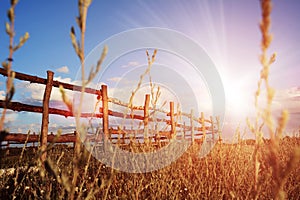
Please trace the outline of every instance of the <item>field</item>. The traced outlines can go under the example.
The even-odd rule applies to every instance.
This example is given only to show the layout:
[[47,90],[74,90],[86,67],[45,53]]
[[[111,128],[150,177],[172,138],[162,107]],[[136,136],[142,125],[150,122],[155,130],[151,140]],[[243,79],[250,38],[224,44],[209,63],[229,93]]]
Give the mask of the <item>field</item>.
[[[145,71],[137,76],[137,85],[127,93],[131,95],[127,103],[116,98],[108,96],[107,85],[101,85],[101,90],[89,88],[101,70],[102,65],[109,57],[108,46],[104,45],[94,67],[86,65],[85,33],[88,10],[92,0],[78,0],[78,13],[76,20],[78,27],[71,26],[69,33],[72,45],[80,61],[81,87],[67,83],[63,84],[54,80],[54,72],[47,70],[47,79],[14,72],[14,53],[24,45],[29,38],[29,32],[20,37],[19,43],[15,44],[15,7],[19,1],[11,0],[7,14],[6,33],[9,39],[8,56],[2,64],[1,74],[5,76],[5,90],[0,90],[1,100],[0,141],[16,141],[24,143],[24,147],[0,148],[0,199],[181,199],[300,199],[300,134],[288,136],[286,129],[289,119],[296,121],[292,107],[282,105],[281,110],[275,110],[273,105],[281,105],[275,98],[276,90],[269,81],[271,67],[277,59],[275,52],[269,52],[273,37],[271,25],[272,0],[260,0],[261,19],[258,23],[261,35],[259,58],[260,70],[254,94],[254,103],[255,113],[245,119],[247,123],[247,136],[255,137],[255,140],[242,140],[237,127],[238,143],[224,143],[221,136],[231,134],[221,130],[222,125],[216,115],[217,130],[214,126],[213,116],[206,120],[204,110],[199,118],[195,115],[192,107],[190,113],[181,112],[179,103],[176,107],[174,101],[163,101],[160,106],[170,105],[168,111],[158,108],[158,101],[161,96],[160,86],[155,84],[150,73],[152,66],[155,62],[157,52],[162,49],[154,49],[151,56],[146,48],[147,63]],[[111,151],[111,165],[106,165],[95,158],[82,145],[81,140],[87,141],[86,133],[91,129],[94,137],[89,144],[91,148],[105,147],[105,139],[114,134],[123,135],[124,142],[126,130],[122,131],[120,121],[116,122],[118,129],[111,129],[108,115],[125,119],[139,119],[135,127],[131,121],[131,129],[134,136],[139,129],[143,134],[141,142],[137,142],[130,137],[130,145],[123,143],[122,149],[135,155],[141,155],[143,160],[129,159],[111,148],[105,149]],[[9,135],[9,125],[14,126],[13,121],[9,121],[9,110],[42,113],[41,129],[38,135],[23,134],[14,140],[6,140]],[[164,145],[170,145],[169,141],[175,141],[178,127],[183,129],[185,140],[185,130],[190,131],[192,144],[180,157],[169,164],[170,156],[178,152],[168,149],[166,156],[155,157],[150,161],[147,156],[158,152],[159,145],[155,146],[149,143],[149,126],[155,133],[153,143],[160,144],[160,135],[165,137]],[[29,105],[13,101],[15,93],[15,79],[23,80],[45,85],[44,96],[42,100],[43,106]],[[67,145],[58,139],[63,130],[58,130],[56,136],[49,134],[49,114],[59,114],[74,118],[75,132],[71,134],[74,148]],[[206,157],[200,156],[202,146],[207,139],[206,134],[218,134],[218,142]],[[91,113],[84,113],[85,100],[84,95],[87,91],[97,96],[97,102]],[[52,87],[58,87],[59,103],[69,110],[61,110],[49,107]],[[144,106],[135,106],[134,99],[144,87],[145,82],[151,94],[145,94]],[[119,163],[126,167],[132,163],[138,163],[140,168],[133,168],[134,173],[115,167]],[[158,163],[169,163],[163,168],[156,167],[154,171],[145,172],[141,170]],[[122,112],[117,112],[108,108],[109,102],[127,108]],[[69,100],[66,89],[79,92],[78,100]],[[284,95],[293,99],[293,104],[298,104],[299,93]],[[102,119],[102,127],[98,127],[98,123],[93,124],[91,119],[96,116]],[[39,138],[39,147],[27,147],[26,143],[36,142]],[[158,111],[166,115],[166,119],[154,117]],[[177,120],[183,116],[189,119],[180,125]],[[194,131],[201,132],[201,139],[194,139]],[[157,122],[165,123],[164,129],[158,130]],[[82,117],[91,118],[88,124],[81,122]],[[244,95],[234,90],[234,96],[239,97]],[[107,80],[119,80],[120,77],[111,77]],[[141,115],[136,115],[133,110],[138,110]],[[121,65],[117,70],[128,68]],[[186,130],[185,122],[191,123]],[[201,127],[194,126],[195,120]],[[219,101],[223,106],[225,99]],[[181,85],[176,81],[176,88]],[[67,65],[63,69],[69,71]],[[233,80],[234,85],[240,84]],[[219,82],[215,78],[213,83]]]
[[[272,161],[262,156],[260,160],[262,164],[259,173],[259,186],[255,189],[254,140],[246,140],[236,144],[217,144],[209,155],[203,158],[199,158],[199,144],[194,144],[177,161],[162,169],[152,172],[141,174],[126,173],[111,169],[92,158],[89,162],[85,159],[80,160],[79,178],[75,190],[74,198],[103,199],[268,199],[272,199],[275,179],[272,175]],[[10,149],[10,156],[3,157],[6,151],[1,151],[0,192],[0,199],[65,199],[70,198],[68,191],[70,186],[68,181],[72,176],[72,149],[65,146],[58,145],[49,150],[49,154],[51,161],[46,166],[47,173],[37,166],[33,149],[24,149],[24,155],[20,157],[21,149]],[[297,162],[287,178],[283,188],[287,199],[300,199],[300,163]],[[296,137],[286,137],[280,141],[279,161],[281,165],[286,165],[293,155],[293,149],[300,147],[300,139]],[[269,152],[270,141],[266,140],[260,150],[263,156]],[[8,171],[2,169],[14,167]],[[282,166],[286,170],[290,166]]]

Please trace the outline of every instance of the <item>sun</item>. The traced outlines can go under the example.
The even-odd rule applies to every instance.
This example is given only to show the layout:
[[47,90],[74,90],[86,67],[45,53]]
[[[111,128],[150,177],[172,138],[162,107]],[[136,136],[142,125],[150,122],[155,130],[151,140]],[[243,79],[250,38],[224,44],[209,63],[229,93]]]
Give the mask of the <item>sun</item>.
[[242,118],[246,119],[245,118],[249,113],[251,109],[254,105],[253,104],[253,95],[251,96],[252,93],[250,88],[246,86],[246,81],[241,80],[239,81],[234,81],[228,82],[224,85],[226,101],[226,109],[229,114],[235,117]]

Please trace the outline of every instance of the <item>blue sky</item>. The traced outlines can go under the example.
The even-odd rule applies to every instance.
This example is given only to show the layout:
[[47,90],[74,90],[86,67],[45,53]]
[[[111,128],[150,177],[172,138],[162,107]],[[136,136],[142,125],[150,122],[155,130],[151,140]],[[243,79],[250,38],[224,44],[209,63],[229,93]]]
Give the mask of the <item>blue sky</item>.
[[[133,28],[152,27],[166,28],[178,31],[188,36],[200,45],[212,59],[222,79],[225,88],[226,100],[225,132],[229,135],[232,130],[240,124],[244,126],[246,116],[253,114],[253,95],[261,66],[258,61],[260,38],[260,34],[258,26],[260,15],[259,1],[247,0],[215,0],[211,1],[197,0],[186,1],[172,0],[139,1],[135,0],[98,1],[94,0],[89,10],[87,21],[86,46],[86,55],[100,43],[113,35]],[[27,31],[30,35],[30,39],[14,56],[13,70],[38,76],[46,77],[46,70],[53,70],[57,79],[69,82],[74,82],[79,68],[79,61],[72,47],[69,35],[70,27],[76,25],[75,18],[78,14],[77,1],[29,1],[21,0],[16,8],[16,40]],[[297,76],[300,72],[300,37],[300,25],[298,21],[300,17],[300,2],[296,0],[275,0],[272,15],[272,26],[271,31],[275,37],[269,53],[277,52],[278,59],[271,69],[270,82],[277,90],[274,104],[275,116],[280,109],[286,108],[290,110],[289,130],[299,128],[300,110],[300,80]],[[17,114],[13,113],[9,125],[12,130],[21,127],[23,132],[30,126],[38,129],[41,116],[36,114],[21,113]],[[16,82],[17,90],[16,100],[23,100],[39,105],[42,88],[38,86],[31,86]],[[1,0],[0,5],[0,24],[3,28],[0,32],[0,49],[1,61],[5,60],[8,54],[8,37],[5,33],[6,11],[9,7],[9,0]],[[74,127],[73,119],[67,119],[62,123],[61,117],[53,116],[51,122],[54,130],[60,127]],[[124,57],[122,65],[135,65],[136,60]],[[119,70],[112,70],[110,80],[116,80],[120,75]],[[54,107],[60,105],[54,102],[59,100],[59,95],[52,97]],[[4,90],[4,78],[0,77],[1,86],[0,90]],[[63,67],[68,68],[68,73],[58,71]],[[103,82],[110,84],[108,76]],[[145,60],[138,63],[147,61],[145,55]]]

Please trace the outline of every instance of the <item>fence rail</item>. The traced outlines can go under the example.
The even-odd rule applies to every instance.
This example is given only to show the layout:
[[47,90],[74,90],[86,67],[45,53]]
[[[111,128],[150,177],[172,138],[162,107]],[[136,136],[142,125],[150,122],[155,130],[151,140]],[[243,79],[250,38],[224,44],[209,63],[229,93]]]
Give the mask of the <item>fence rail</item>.
[[[208,119],[204,118],[204,114],[202,112],[200,117],[194,116],[193,111],[191,113],[175,112],[174,103],[170,101],[170,107],[169,111],[159,109],[155,109],[149,106],[150,98],[149,94],[145,94],[145,104],[142,106],[138,106],[130,105],[112,97],[108,97],[107,92],[108,89],[106,85],[102,85],[101,89],[85,88],[85,93],[97,95],[97,99],[103,104],[96,113],[81,113],[81,118],[102,118],[102,122],[103,126],[101,130],[104,136],[112,140],[119,139],[121,137],[113,137],[113,134],[122,135],[122,140],[129,139],[128,134],[137,134],[134,139],[138,139],[143,138],[144,140],[149,139],[166,139],[174,137],[187,139],[185,138],[188,137],[194,142],[196,136],[212,134],[213,139],[215,134],[219,133],[219,127],[215,127],[218,123],[218,118],[214,121],[212,116]],[[53,80],[54,73],[50,71],[47,71],[47,79],[42,78],[17,72],[13,72],[16,79],[27,81],[34,83],[46,85],[44,93],[43,106],[37,106],[26,104],[19,102],[10,102],[8,103],[3,100],[0,100],[0,108],[4,108],[16,111],[24,111],[29,112],[42,113],[41,135],[29,135],[27,139],[27,134],[8,134],[0,136],[0,142],[2,141],[31,142],[36,142],[40,140],[41,149],[46,148],[47,142],[72,142],[76,143],[76,141],[79,137],[76,131],[72,134],[64,134],[59,137],[54,135],[48,134],[48,130],[49,114],[55,115],[59,115],[67,117],[75,117],[71,110],[63,110],[49,107],[50,96],[52,87],[57,87],[62,86],[66,89],[74,91],[81,92],[82,88],[81,86],[74,85]],[[130,130],[114,129],[109,127],[109,116],[126,119],[139,120],[143,122],[143,128],[138,130]],[[149,129],[149,124],[152,122],[160,122],[165,123],[166,126],[169,126],[169,131],[154,131]],[[130,113],[126,113],[110,110],[108,103],[112,103],[120,106],[127,107]],[[176,118],[178,115],[185,117],[189,120],[190,124],[176,122]],[[166,118],[154,118],[152,114],[155,112],[160,112],[166,116]],[[0,68],[0,74],[7,77],[7,73],[5,69]],[[184,134],[180,136],[176,136],[177,129],[180,129]],[[100,139],[89,135],[89,139],[96,141]],[[138,114],[134,113],[134,110],[144,111],[143,114]],[[46,154],[44,154],[42,159],[45,159]],[[186,132],[190,132],[190,134],[186,134]],[[194,125],[197,123],[201,125]]]
[[[13,72],[13,71],[10,73],[15,73],[15,78],[19,80],[28,81],[31,83],[34,83],[46,85],[47,83],[47,79],[41,78],[37,76],[34,76],[18,72]],[[55,87],[59,88],[60,85],[64,87],[64,89],[72,90],[73,91],[77,91],[81,92],[82,88],[83,87],[79,86],[62,82],[53,80],[53,87]],[[86,87],[88,88],[85,88],[85,93],[87,93],[99,95],[101,96],[101,92],[102,91],[91,88]],[[1,68],[0,69],[0,74],[4,76],[7,76],[7,72],[5,69]]]

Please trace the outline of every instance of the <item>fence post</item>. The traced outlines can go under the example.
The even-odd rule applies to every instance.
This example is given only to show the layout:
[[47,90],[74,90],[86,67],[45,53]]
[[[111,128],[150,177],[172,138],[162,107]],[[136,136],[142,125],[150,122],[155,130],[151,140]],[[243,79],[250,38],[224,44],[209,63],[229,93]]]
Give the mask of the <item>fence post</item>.
[[73,141],[73,149],[75,153],[76,150],[76,146],[77,138],[77,134],[76,129],[73,133],[76,139],[74,143]]
[[193,144],[195,139],[194,134],[194,118],[193,120],[194,116],[194,112],[192,108],[191,110],[190,119],[191,133],[191,139]]
[[[35,142],[33,140],[33,148],[35,148]],[[35,136],[35,132],[33,132],[34,137]]]
[[126,136],[126,132],[124,131],[122,131],[122,144],[125,145],[126,143],[125,142]]
[[174,134],[175,134],[176,129],[175,129],[174,114],[174,102],[170,102],[170,114],[171,128],[171,134],[170,135],[172,139],[173,135]]
[[9,155],[9,153],[10,141],[7,141],[6,147],[6,151],[5,155]]
[[187,139],[186,138],[186,122],[184,122],[183,127],[183,140]]
[[214,117],[210,116],[211,126],[212,131],[211,129],[212,133],[212,139],[213,143],[215,138],[214,137],[215,132],[214,134],[214,123],[213,118]]
[[201,112],[201,120],[202,128],[203,138],[203,142],[207,141],[206,140],[206,132],[205,121],[204,114],[205,113]]
[[40,159],[43,164],[46,159],[47,153],[46,151],[48,130],[49,118],[49,102],[51,94],[53,83],[53,77],[54,73],[51,71],[47,71],[47,81],[44,93],[43,102],[43,108],[42,121],[41,130],[40,145],[40,149],[42,153]]
[[218,136],[218,142],[221,143],[222,141],[221,133],[220,128],[220,121],[219,117],[216,117],[217,126]]
[[149,129],[148,125],[149,117],[149,110],[150,96],[151,95],[147,94],[145,96],[144,112],[144,142],[147,143],[149,142],[148,133],[149,135]]
[[107,85],[101,85],[102,97],[102,109],[103,119],[102,117],[103,125],[103,131],[104,135],[103,140],[104,150],[105,148],[105,143],[108,138],[109,132],[109,125],[108,108],[108,100],[107,89]]

